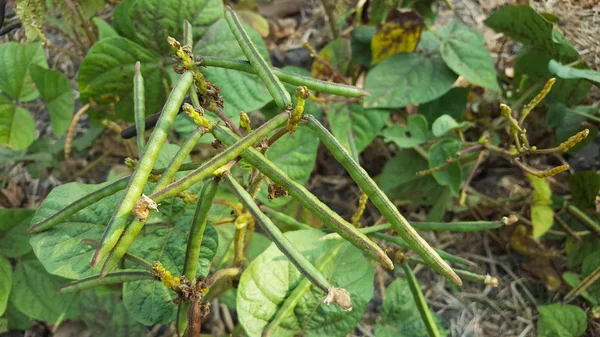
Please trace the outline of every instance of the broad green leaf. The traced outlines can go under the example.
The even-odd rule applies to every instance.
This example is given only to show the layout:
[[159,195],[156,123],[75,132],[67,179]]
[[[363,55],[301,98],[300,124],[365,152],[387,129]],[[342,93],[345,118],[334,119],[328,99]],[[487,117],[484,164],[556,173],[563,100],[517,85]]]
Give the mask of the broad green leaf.
[[465,121],[458,123],[452,116],[445,114],[439,117],[433,122],[432,127],[432,132],[435,137],[439,137],[443,136],[449,132],[453,130],[457,130],[464,131],[471,127],[472,123]]
[[[446,140],[439,143],[437,143],[431,146],[428,152],[429,162],[429,168],[435,168],[445,163],[450,158],[456,158],[456,153],[460,148],[460,142],[457,140]],[[442,169],[433,173],[433,176],[438,183],[443,186],[449,186],[451,189],[454,195],[457,195],[459,190],[462,179],[462,171],[458,162],[454,162]]]
[[104,20],[98,17],[93,17],[92,21],[96,26],[98,29],[98,36],[99,34],[98,40],[107,39],[105,38],[115,37],[119,36],[115,29],[109,24]]
[[223,6],[221,1],[209,0],[190,0],[174,1],[152,0],[137,0],[130,5],[128,12],[134,30],[124,36],[129,36],[133,35],[133,40],[140,44],[161,55],[168,55],[172,53],[171,49],[167,43],[167,38],[170,36],[180,39],[183,35],[183,24],[184,20],[188,20],[192,25],[194,38],[197,39],[203,35],[208,27],[223,16]]
[[[320,57],[328,63],[336,70],[343,75],[347,73],[350,63],[352,55],[351,54],[350,44],[348,40],[339,38],[331,41],[320,50],[318,54]],[[313,77],[324,80],[335,80],[334,72],[327,66],[315,59],[312,64],[311,72]]]
[[554,60],[550,60],[548,64],[548,69],[550,72],[555,74],[559,77],[565,79],[586,79],[593,82],[597,85],[600,85],[600,72],[589,69],[580,69],[576,68],[566,65],[564,65]]
[[567,264],[569,268],[574,268],[581,265],[586,257],[592,254],[596,251],[600,244],[600,238],[591,238],[582,242],[582,243],[571,238],[566,239],[566,245],[565,249],[567,258]]
[[0,209],[0,254],[8,257],[15,258],[23,255],[32,250],[29,241],[30,235],[27,231],[30,222],[36,210],[26,209],[14,209]]
[[[240,111],[250,112],[259,109],[272,100],[272,99],[265,86],[257,76],[228,69],[210,67],[203,70],[207,79],[216,85],[222,90],[221,94],[224,100],[224,110],[227,115],[232,118],[233,122],[238,123]],[[231,32],[225,20],[221,19],[211,26],[206,33],[195,46],[194,51],[197,55],[210,56],[217,56],[238,59],[246,59],[237,42]],[[259,34],[253,29],[247,25],[243,24],[250,38],[261,54],[268,62],[269,58],[267,49]]]
[[569,189],[572,195],[574,204],[583,210],[587,210],[593,208],[595,204],[596,197],[600,191],[600,174],[594,171],[582,171],[569,175],[568,179],[569,185]]
[[50,322],[56,321],[61,314],[67,314],[67,317],[74,317],[76,312],[77,303],[76,305],[77,297],[73,294],[57,294],[58,287],[67,282],[65,279],[51,275],[47,272],[39,261],[33,256],[22,260],[17,265],[13,277],[13,284],[10,299],[17,309],[29,317],[39,320]]
[[20,44],[16,42],[7,42],[0,44],[0,79],[0,91],[11,97],[12,99],[24,102],[33,100],[38,97],[39,93],[32,80],[29,72],[29,68],[32,63],[47,68],[47,64],[43,48],[41,43],[27,44]]
[[65,134],[71,121],[74,111],[74,101],[75,97],[71,86],[68,79],[60,73],[54,70],[46,69],[37,65],[30,66],[31,76],[37,87],[42,98],[45,102],[50,116],[51,124],[54,135],[61,136]]
[[538,306],[537,309],[540,315],[537,327],[539,337],[578,337],[583,335],[587,328],[586,313],[579,307],[572,305],[565,305],[558,303],[550,304],[550,305]]
[[0,94],[0,145],[5,145],[14,150],[24,150],[35,140],[35,121],[30,112],[20,107],[15,106],[13,103],[4,96]]
[[385,124],[389,115],[389,111],[378,109],[364,109],[361,104],[355,103],[331,103],[327,105],[328,112],[327,117],[331,131],[338,141],[348,149],[350,150],[349,131],[352,135],[357,152],[360,153],[368,146]]
[[9,301],[7,305],[6,310],[3,317],[7,319],[7,326],[9,330],[26,330],[30,328],[30,319],[21,312]]
[[0,316],[2,316],[6,309],[12,284],[12,267],[10,261],[4,256],[0,255],[0,275],[3,275],[0,278]]
[[120,297],[118,292],[107,292],[103,293],[99,290],[91,290],[83,293],[80,307],[81,319],[92,333],[93,336],[102,337],[117,337],[146,336],[148,330],[141,324],[135,321],[131,314],[125,308]]
[[359,26],[354,29],[352,33],[351,46],[352,56],[352,60],[362,65],[369,67],[371,66],[372,59],[371,42],[373,37],[376,32],[376,27],[372,26]]
[[429,169],[428,161],[415,151],[411,149],[404,149],[396,153],[395,157],[387,161],[378,180],[378,184],[383,191],[395,202],[406,202],[415,203],[423,205],[432,205],[437,201],[444,188],[444,187],[438,184],[432,175],[416,176],[417,172]]
[[[375,327],[375,337],[423,337],[428,336],[427,330],[420,316],[409,287],[408,282],[404,279],[398,278],[389,285],[386,290],[386,296],[383,302],[381,312],[381,319]],[[445,336],[449,333],[444,324],[439,316],[432,312],[433,317],[441,336]]]
[[427,121],[422,115],[410,115],[407,120],[407,126],[395,124],[381,131],[381,134],[384,138],[386,142],[392,142],[401,148],[411,148],[427,141],[428,125]]
[[135,30],[132,19],[130,17],[130,10],[132,6],[137,0],[124,0],[118,4],[115,8],[113,15],[113,26],[116,31],[119,35],[127,38],[130,40],[135,40]]
[[8,331],[8,322],[7,318],[1,317],[0,318],[0,333],[4,333]]
[[365,88],[371,95],[365,98],[364,103],[365,107],[374,108],[398,108],[410,105],[424,103],[436,99],[450,90],[457,76],[444,62],[438,52],[432,51],[439,46],[439,42],[435,42],[432,37],[423,32],[419,46],[425,53],[396,54],[381,62],[369,71],[366,78]]
[[444,37],[441,46],[441,53],[442,57],[448,66],[456,73],[463,76],[467,80],[476,85],[496,91],[500,91],[496,78],[496,71],[493,60],[489,51],[485,48],[482,34],[467,27],[457,21],[453,21],[449,24],[438,31]]
[[423,20],[418,14],[412,11],[406,12],[401,12],[397,10],[392,10],[388,15],[386,23],[378,27],[376,32],[371,41],[372,59],[372,63],[376,64],[396,53],[412,53],[417,46],[424,25]]
[[425,117],[430,125],[439,117],[444,114],[450,116],[455,120],[460,122],[465,120],[465,113],[468,95],[470,91],[470,87],[454,87],[442,96],[432,101],[419,105],[418,112]]
[[[304,255],[320,269],[333,285],[344,288],[351,294],[353,307],[352,312],[345,312],[335,305],[328,306],[322,302],[324,295],[322,291],[306,282],[301,282],[303,276],[273,244],[251,263],[241,277],[237,295],[237,311],[240,322],[248,336],[261,336],[267,327],[271,336],[294,336],[300,334],[307,336],[345,336],[353,330],[360,319],[373,293],[374,268],[357,249],[346,243],[318,241],[318,238],[324,234],[316,230],[289,231],[285,234]],[[292,291],[299,295],[298,301],[286,312],[278,312]],[[277,325],[272,321],[277,315],[281,315]]]
[[551,206],[551,197],[552,193],[549,185],[545,178],[539,178],[529,174],[528,177],[534,189],[533,196],[533,203],[531,207],[531,218],[533,229],[532,235],[536,239],[540,238],[545,233],[552,227],[554,212]]
[[169,77],[163,68],[161,59],[144,47],[122,37],[113,37],[100,40],[90,49],[79,70],[78,79],[82,102],[86,103],[92,100],[101,106],[109,109],[110,105],[114,104],[115,112],[122,118],[128,121],[133,121],[133,78],[136,62],[140,60],[146,93],[146,111],[148,115],[160,110],[166,99],[165,83],[169,84]]

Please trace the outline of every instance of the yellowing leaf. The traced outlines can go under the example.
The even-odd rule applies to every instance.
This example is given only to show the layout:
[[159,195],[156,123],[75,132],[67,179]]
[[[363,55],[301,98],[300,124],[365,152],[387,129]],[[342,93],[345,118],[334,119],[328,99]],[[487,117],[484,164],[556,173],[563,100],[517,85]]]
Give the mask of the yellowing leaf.
[[265,38],[269,35],[270,31],[269,23],[264,17],[257,13],[247,10],[240,10],[236,12],[242,21],[249,25],[257,31],[261,36],[261,37]]
[[420,39],[421,32],[423,27],[423,19],[415,12],[406,12],[392,11],[388,17],[387,22],[378,29],[371,42],[372,56],[372,64],[376,64],[394,54],[402,52],[410,53],[415,50]]
[[335,39],[330,42],[318,52],[318,57],[315,58],[313,62],[311,72],[313,77],[326,81],[331,80],[335,82],[344,82],[343,76],[348,70],[351,59],[351,50],[349,41],[344,39]]
[[545,178],[541,178],[528,174],[528,177],[534,189],[533,196],[533,203],[531,207],[531,218],[533,229],[533,237],[537,239],[550,229],[553,223],[553,218],[554,212],[551,207],[551,200],[550,200],[552,193],[548,183]]

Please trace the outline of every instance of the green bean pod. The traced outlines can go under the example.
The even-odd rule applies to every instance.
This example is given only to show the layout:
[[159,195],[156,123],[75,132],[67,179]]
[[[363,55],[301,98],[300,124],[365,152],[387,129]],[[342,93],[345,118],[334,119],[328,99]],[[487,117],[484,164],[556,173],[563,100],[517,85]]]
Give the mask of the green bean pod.
[[440,337],[440,333],[428,307],[426,301],[419,284],[413,272],[408,263],[403,263],[402,266],[404,270],[407,281],[414,300],[417,307],[422,320],[425,326],[430,337]]
[[93,267],[105,257],[113,248],[117,243],[123,232],[128,219],[135,204],[140,197],[157,158],[171,128],[174,120],[193,81],[193,76],[191,72],[185,72],[180,78],[170,95],[162,111],[163,111],[155,127],[128,185],[126,191],[116,209],[100,241],[100,245],[97,249],[93,257],[91,264]]
[[270,66],[259,52],[247,34],[235,12],[228,6],[226,6],[225,18],[231,31],[247,59],[255,70],[257,74],[262,81],[273,98],[278,107],[284,109],[291,105],[291,98],[288,92],[272,71]]
[[230,173],[226,172],[223,176],[225,181],[227,182],[238,199],[250,212],[254,218],[269,237],[276,245],[279,249],[309,281],[322,290],[327,293],[332,286],[320,271],[292,244],[264,213],[262,213],[252,197],[235,179]]
[[[164,188],[153,193],[149,197],[157,203],[167,198],[176,196],[196,183],[212,176],[214,171],[240,155],[243,151],[252,146],[266,136],[272,131],[288,120],[287,114],[280,114],[267,122],[234,144],[233,144],[223,152],[217,155],[210,160],[203,164],[197,169],[176,182],[171,184]],[[219,127],[216,125],[213,130]]]
[[134,269],[129,270],[121,270],[117,272],[111,273],[103,277],[96,275],[71,282],[62,286],[58,290],[59,293],[69,293],[92,288],[102,286],[127,282],[131,282],[145,280],[153,280],[154,276],[148,271]]
[[[249,148],[240,154],[249,163],[270,179],[287,190],[289,194],[301,203],[304,207],[315,215],[326,225],[332,230],[336,232],[372,258],[380,262],[389,269],[393,269],[393,264],[389,258],[381,248],[375,243],[323,203],[311,193],[302,185],[294,181],[285,173],[258,151],[252,148]],[[215,137],[225,144],[230,145],[236,143],[239,138],[229,130],[220,126],[216,126],[213,130]]]
[[353,159],[351,155],[334,137],[329,131],[325,128],[311,115],[305,115],[306,125],[321,141],[329,150],[335,158],[348,172],[360,188],[363,193],[365,193],[382,214],[391,224],[394,230],[410,245],[410,249],[415,251],[426,261],[430,262],[436,271],[455,283],[460,286],[462,282],[456,273],[452,269],[438,254],[417,232],[400,213],[394,205],[387,197],[363,168]]
[[218,189],[218,180],[212,179],[206,183],[199,197],[191,227],[187,245],[186,254],[184,264],[183,274],[190,280],[195,279],[200,253],[201,245],[209,214],[214,198]]
[[187,157],[192,151],[199,141],[203,135],[203,130],[195,130],[186,140],[180,148],[167,167],[166,171],[164,172],[159,180],[153,188],[153,191],[159,190],[167,186],[174,178],[179,169]]
[[190,306],[190,302],[184,302],[186,301],[182,302],[178,305],[177,316],[175,324],[176,331],[178,336],[183,337],[185,336],[188,320],[188,313]]
[[[310,229],[314,229],[314,228],[298,221],[292,217],[280,212],[274,210],[261,204],[260,209],[267,214],[276,221],[286,225],[296,230]],[[333,234],[337,235],[336,233]]]
[[583,224],[589,229],[597,235],[600,236],[600,225],[591,218],[584,212],[577,207],[571,204],[567,204],[566,209],[569,213]]
[[32,233],[38,233],[53,227],[67,219],[79,211],[100,200],[112,195],[125,188],[128,184],[130,177],[124,177],[109,184],[71,203],[67,206],[51,216],[40,222],[30,227],[28,231]]
[[128,250],[131,245],[138,235],[141,230],[145,225],[145,221],[139,220],[141,219],[134,218],[124,231],[121,237],[117,243],[109,253],[103,265],[99,275],[101,277],[107,276],[119,263],[124,256],[126,256]]
[[[369,96],[370,94],[366,91],[357,87],[331,82],[319,80],[309,76],[305,76],[282,70],[272,66],[271,69],[277,78],[286,83],[296,86],[305,86],[311,90],[324,93],[347,97],[356,97]],[[213,56],[204,56],[202,59],[202,65],[210,67],[216,67],[230,69],[244,72],[256,75],[256,71],[248,61],[224,58]]]
[[143,76],[141,72],[141,65],[138,60],[135,65],[134,81],[134,115],[137,135],[138,155],[141,159],[145,142],[145,135],[144,137],[145,129],[145,97],[144,80]]

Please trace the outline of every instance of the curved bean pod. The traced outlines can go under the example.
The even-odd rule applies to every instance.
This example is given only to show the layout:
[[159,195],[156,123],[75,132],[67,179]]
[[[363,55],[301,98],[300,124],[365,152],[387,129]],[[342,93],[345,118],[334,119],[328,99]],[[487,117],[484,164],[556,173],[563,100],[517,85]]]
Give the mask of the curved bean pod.
[[180,78],[171,93],[164,107],[156,127],[155,127],[128,185],[126,191],[116,209],[100,241],[100,245],[93,256],[91,264],[92,268],[107,255],[117,243],[123,232],[134,205],[140,197],[155,162],[171,128],[174,120],[193,81],[193,76],[191,72],[185,72]]
[[[314,228],[298,221],[294,218],[283,213],[274,210],[261,204],[260,209],[271,217],[271,218],[296,230],[309,229],[314,229]],[[334,233],[336,235],[341,239],[341,238],[338,234]]]
[[452,269],[438,254],[416,231],[400,213],[394,205],[387,197],[363,168],[353,159],[351,154],[338,142],[332,134],[311,115],[305,115],[306,125],[321,141],[329,150],[335,158],[348,172],[360,188],[362,192],[366,194],[372,202],[386,219],[390,222],[394,230],[410,245],[410,249],[418,253],[423,259],[431,264],[433,269],[458,285],[462,285],[460,278]]
[[159,190],[163,188],[169,184],[173,179],[181,166],[187,157],[192,151],[199,141],[203,135],[203,130],[195,130],[186,140],[180,148],[169,164],[159,180],[153,188],[153,191]]
[[[249,163],[270,179],[287,190],[289,194],[300,202],[304,207],[310,211],[332,230],[339,234],[345,239],[374,259],[380,262],[389,269],[393,269],[393,263],[381,248],[374,242],[338,215],[300,184],[294,181],[285,173],[258,151],[253,148],[249,148],[240,155]],[[239,139],[235,134],[221,126],[215,126],[213,130],[215,137],[227,145],[235,144]]]
[[120,283],[144,280],[153,280],[154,276],[148,271],[133,269],[129,270],[123,270],[109,274],[103,277],[96,275],[79,280],[68,283],[62,286],[58,290],[59,293],[69,293],[101,286]]
[[144,137],[145,129],[145,98],[144,79],[140,69],[141,65],[138,60],[135,65],[134,81],[134,113],[137,136],[138,154],[140,158],[142,157],[143,149],[145,145],[145,135]]
[[247,34],[235,12],[228,6],[226,6],[225,18],[231,31],[238,43],[244,54],[264,84],[279,108],[286,108],[291,105],[291,97],[283,85],[272,71],[270,66],[259,52]]
[[439,337],[440,335],[439,331],[429,309],[424,296],[422,292],[419,284],[413,272],[408,263],[403,263],[402,266],[404,270],[407,281],[415,303],[417,307],[422,320],[425,326],[430,337]]
[[[284,82],[296,86],[305,86],[311,90],[324,93],[347,97],[355,97],[370,96],[369,92],[354,86],[319,80],[309,76],[305,76],[286,71],[275,67],[270,67],[277,78]],[[230,69],[244,72],[256,75],[256,71],[248,61],[210,56],[202,56],[202,65],[210,67],[216,67]]]

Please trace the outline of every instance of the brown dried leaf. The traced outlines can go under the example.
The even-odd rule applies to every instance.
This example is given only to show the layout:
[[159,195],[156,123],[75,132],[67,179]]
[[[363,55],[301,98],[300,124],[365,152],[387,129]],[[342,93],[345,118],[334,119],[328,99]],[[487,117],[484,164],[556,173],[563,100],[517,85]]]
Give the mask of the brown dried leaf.
[[372,63],[376,64],[396,53],[404,52],[409,53],[413,52],[416,48],[420,39],[421,32],[424,25],[423,20],[418,13],[413,11],[407,12],[402,12],[395,10],[390,12],[385,24],[379,27],[371,42],[372,54]]

